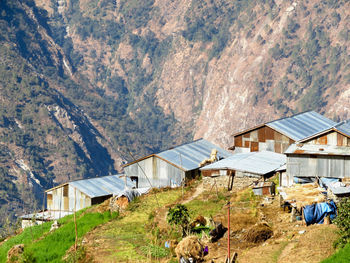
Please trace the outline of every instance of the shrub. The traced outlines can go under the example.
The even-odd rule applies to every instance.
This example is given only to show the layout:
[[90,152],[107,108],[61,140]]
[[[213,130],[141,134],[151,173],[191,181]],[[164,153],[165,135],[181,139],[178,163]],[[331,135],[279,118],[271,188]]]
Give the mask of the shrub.
[[340,235],[340,238],[335,242],[335,246],[343,247],[344,246],[348,243],[350,243],[350,199],[348,198],[343,198],[339,204],[338,202],[338,215],[334,222],[338,226]]
[[179,204],[174,207],[169,209],[167,216],[167,222],[172,225],[180,226],[182,228],[183,234],[184,236],[187,229],[189,221],[189,212],[186,206],[182,205],[183,204]]

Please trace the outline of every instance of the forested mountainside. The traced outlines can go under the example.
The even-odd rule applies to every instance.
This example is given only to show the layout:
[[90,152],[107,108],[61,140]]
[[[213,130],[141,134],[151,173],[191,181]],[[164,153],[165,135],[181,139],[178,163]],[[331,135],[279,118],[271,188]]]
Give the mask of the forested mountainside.
[[301,111],[312,109],[336,120],[348,119],[350,76],[350,2],[345,0],[304,1],[172,0],[2,0],[0,4],[0,102],[0,197],[1,215],[12,215],[34,208],[34,199],[41,206],[42,190],[68,180],[116,173],[123,160],[132,160],[130,153],[136,157],[158,151],[194,138],[204,137],[224,147],[232,145],[232,133],[255,124]]

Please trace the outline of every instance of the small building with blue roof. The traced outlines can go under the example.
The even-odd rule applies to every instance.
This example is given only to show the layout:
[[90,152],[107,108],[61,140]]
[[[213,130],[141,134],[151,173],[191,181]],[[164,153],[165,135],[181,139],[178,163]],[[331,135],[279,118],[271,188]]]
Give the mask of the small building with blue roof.
[[272,151],[278,153],[284,153],[290,145],[324,131],[330,129],[336,125],[335,122],[314,111],[308,111],[291,116],[265,123],[243,131],[234,134],[234,146],[229,149],[235,149],[235,153],[243,152]]
[[124,171],[127,177],[131,178],[133,180],[137,180],[137,187],[175,187],[180,186],[187,179],[194,178],[200,174],[199,168],[202,161],[209,158],[213,149],[217,149],[217,159],[225,159],[233,154],[204,139],[200,139],[190,143],[184,144],[159,153],[149,155],[124,165]]

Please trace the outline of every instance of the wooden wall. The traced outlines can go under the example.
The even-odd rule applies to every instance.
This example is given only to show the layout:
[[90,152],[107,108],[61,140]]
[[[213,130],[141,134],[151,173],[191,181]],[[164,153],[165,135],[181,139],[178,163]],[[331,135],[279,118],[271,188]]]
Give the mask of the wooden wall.
[[330,133],[324,134],[305,142],[305,143],[310,144],[325,145],[344,146],[350,146],[350,138],[347,137],[336,131],[331,131]]
[[252,130],[234,137],[235,147],[244,148],[248,148],[251,152],[267,150],[272,151],[279,153],[283,153],[294,141],[288,137],[266,126],[262,126],[254,130]]

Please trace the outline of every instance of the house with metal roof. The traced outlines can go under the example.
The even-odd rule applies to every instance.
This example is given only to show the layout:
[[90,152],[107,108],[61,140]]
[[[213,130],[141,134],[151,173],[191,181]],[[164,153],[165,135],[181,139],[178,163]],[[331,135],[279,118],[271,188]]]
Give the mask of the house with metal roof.
[[271,175],[284,165],[285,165],[286,161],[286,155],[268,151],[262,151],[260,152],[238,153],[231,156],[227,158],[201,168],[200,169],[202,172],[203,176],[211,176],[215,174],[220,175],[225,174],[229,174],[228,170],[229,171],[240,172],[244,176],[256,176],[258,178]]
[[209,158],[213,149],[217,149],[217,155],[218,159],[226,158],[232,155],[231,153],[219,147],[204,139],[200,139],[190,143],[184,144],[162,152],[144,157],[124,165],[124,171],[127,177],[131,178],[133,180],[137,180],[137,187],[164,187],[168,186],[173,187],[179,186],[183,183],[185,179],[194,178],[199,174],[200,163],[204,160]]
[[272,121],[234,134],[234,147],[236,153],[241,152],[270,151],[278,153],[283,153],[291,144],[312,136],[335,126],[337,124],[329,119],[313,111],[309,111],[307,112],[301,113],[288,117]]
[[50,189],[46,190],[47,208],[51,215],[59,215],[63,212],[70,212],[75,211],[97,204],[101,203],[112,196],[121,194],[126,188],[132,188],[136,185],[128,178],[121,175],[112,175],[108,176],[94,178],[78,180],[66,183]]
[[345,178],[350,177],[350,121],[344,121],[333,126],[321,132],[305,138],[297,143],[290,146],[285,153],[287,156],[287,174],[297,178],[302,177],[313,178],[317,177],[334,178]]
[[56,220],[63,217],[73,214],[75,212],[63,211],[54,211],[44,210],[46,211],[41,211],[37,213],[32,213],[20,216],[22,229],[33,226],[38,225],[40,225],[46,222]]
[[334,125],[334,126],[330,127],[327,129],[319,132],[303,139],[298,142],[300,143],[314,144],[321,145],[345,146],[350,146],[350,120],[347,120]]

